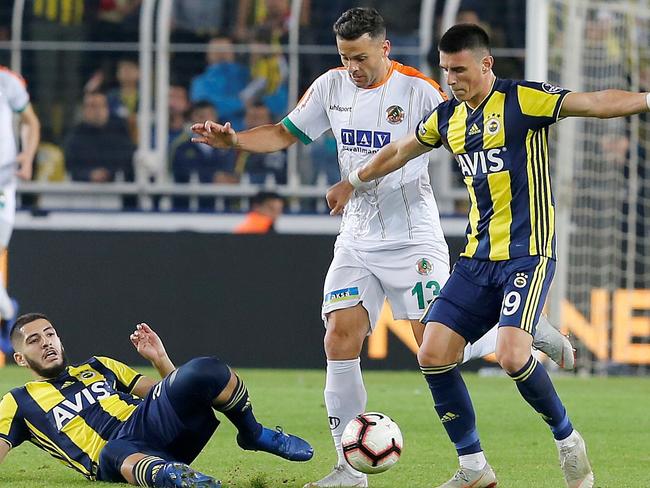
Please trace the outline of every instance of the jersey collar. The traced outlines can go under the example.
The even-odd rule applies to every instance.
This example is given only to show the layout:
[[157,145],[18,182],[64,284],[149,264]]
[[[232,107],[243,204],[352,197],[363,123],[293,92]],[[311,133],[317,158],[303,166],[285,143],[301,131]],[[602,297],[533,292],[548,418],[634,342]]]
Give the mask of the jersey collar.
[[399,64],[395,61],[391,60],[388,72],[382,80],[376,83],[365,88],[366,89],[372,89],[377,88],[381,86],[386,83],[391,76],[395,68],[396,64]]

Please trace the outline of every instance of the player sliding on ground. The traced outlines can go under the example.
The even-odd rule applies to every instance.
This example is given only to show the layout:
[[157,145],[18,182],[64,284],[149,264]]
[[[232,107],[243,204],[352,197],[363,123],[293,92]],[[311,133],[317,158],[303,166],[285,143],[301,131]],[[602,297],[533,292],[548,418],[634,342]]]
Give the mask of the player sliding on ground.
[[498,321],[499,325],[496,353],[500,365],[514,380],[521,395],[549,425],[556,442],[566,483],[571,488],[590,488],[595,483],[583,439],[573,428],[566,411],[545,369],[530,353],[536,323],[548,293],[555,267],[554,200],[551,192],[548,155],[548,127],[561,118],[571,116],[609,118],[650,111],[650,94],[610,90],[588,93],[576,93],[544,83],[496,79],[492,69],[494,60],[490,53],[488,36],[479,26],[461,23],[448,30],[439,41],[440,63],[455,98],[442,103],[418,124],[411,135],[387,145],[364,167],[351,173],[349,180],[338,183],[328,191],[328,202],[333,213],[340,213],[354,193],[375,185],[374,180],[405,166],[408,161],[442,144],[455,155],[471,199],[466,247],[438,298],[429,307],[423,318],[426,328],[418,359],[434,400],[436,410],[459,456],[460,468],[453,478],[438,488],[490,488],[497,485],[496,477],[481,449],[472,402],[457,367],[458,358],[466,343],[476,341]]
[[264,427],[255,420],[245,384],[225,363],[214,357],[196,358],[176,369],[169,358],[158,335],[147,324],[138,324],[130,339],[140,355],[150,361],[164,379],[157,382],[110,358],[95,357],[76,365],[68,365],[62,343],[49,319],[41,314],[25,314],[17,320],[11,334],[16,363],[31,370],[36,379],[7,393],[0,403],[0,463],[12,448],[27,440],[91,480],[128,483],[147,487],[220,488],[220,482],[189,467],[219,426],[214,410],[223,413],[238,429],[237,442],[242,449],[265,451],[292,461],[307,461],[314,455],[311,446],[298,437]]

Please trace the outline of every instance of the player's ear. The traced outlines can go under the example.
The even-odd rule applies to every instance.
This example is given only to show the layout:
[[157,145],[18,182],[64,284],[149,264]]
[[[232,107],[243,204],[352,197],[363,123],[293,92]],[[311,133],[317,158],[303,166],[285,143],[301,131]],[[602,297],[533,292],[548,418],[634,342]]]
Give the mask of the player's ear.
[[391,49],[391,44],[389,40],[387,39],[386,38],[383,42],[383,46],[382,47],[384,55],[384,56],[388,57],[390,53]]
[[27,367],[27,364],[24,357],[22,353],[18,352],[14,352],[13,356],[14,360],[18,365],[23,367]]
[[490,55],[483,57],[482,62],[481,60],[482,68],[482,73],[486,73],[493,69],[492,68],[494,64],[494,58]]

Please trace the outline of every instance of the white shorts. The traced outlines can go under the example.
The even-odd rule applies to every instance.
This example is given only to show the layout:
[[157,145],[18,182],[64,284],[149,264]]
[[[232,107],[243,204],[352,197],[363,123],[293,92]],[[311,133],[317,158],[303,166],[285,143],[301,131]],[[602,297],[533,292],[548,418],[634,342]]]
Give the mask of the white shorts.
[[13,231],[15,221],[16,199],[16,187],[14,183],[0,189],[0,246],[7,248],[9,242]]
[[370,321],[370,330],[374,329],[380,314],[385,298],[389,301],[395,320],[419,319],[430,301],[439,294],[440,290],[449,277],[449,259],[442,259],[440,249],[430,244],[418,244],[394,250],[366,251],[348,249],[340,246],[335,247],[334,256],[325,280],[322,316],[327,327],[327,313],[337,310],[352,307],[361,302],[368,313]]

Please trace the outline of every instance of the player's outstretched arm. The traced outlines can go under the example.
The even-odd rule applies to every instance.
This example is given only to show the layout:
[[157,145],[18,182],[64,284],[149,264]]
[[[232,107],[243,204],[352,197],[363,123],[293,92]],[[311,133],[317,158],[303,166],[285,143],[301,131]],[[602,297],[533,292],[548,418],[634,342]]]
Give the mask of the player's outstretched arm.
[[632,115],[650,111],[650,94],[646,93],[637,93],[614,89],[592,92],[572,92],[566,95],[560,111],[560,117],[577,116],[601,118],[604,119]]
[[190,129],[197,135],[190,140],[196,143],[203,143],[216,148],[232,148],[250,152],[267,153],[285,149],[296,142],[297,138],[290,133],[281,123],[263,125],[244,131],[236,132],[228,121],[223,125],[209,120],[202,123],[196,123]]
[[159,336],[145,323],[136,324],[136,330],[131,334],[130,339],[135,348],[142,357],[149,360],[163,378],[176,369],[169,357]]
[[326,196],[331,215],[341,214],[345,206],[351,197],[354,190],[363,184],[386,175],[402,167],[410,160],[432,149],[420,143],[414,135],[409,135],[391,143],[385,146],[366,164],[362,167],[352,171],[348,179],[340,181],[329,189]]
[[0,440],[0,464],[3,462],[6,456],[11,449],[11,446],[6,442],[2,440]]

